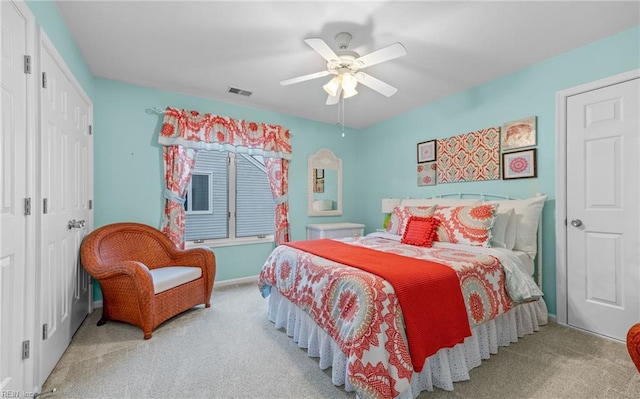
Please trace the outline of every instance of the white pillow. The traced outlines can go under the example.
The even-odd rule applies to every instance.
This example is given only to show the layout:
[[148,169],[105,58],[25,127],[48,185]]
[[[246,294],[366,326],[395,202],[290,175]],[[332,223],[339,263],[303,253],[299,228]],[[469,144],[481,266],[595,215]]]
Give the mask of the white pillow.
[[491,242],[490,240],[491,247],[497,247],[512,250],[515,244],[516,236],[516,226],[517,218],[514,209],[512,208],[505,210],[499,208],[495,218],[494,224],[491,230]]
[[414,199],[408,198],[410,199],[401,199],[401,206],[431,206],[435,205],[446,206],[469,206],[478,205],[483,202],[479,199],[471,199],[449,198],[432,198]]
[[[505,233],[505,241],[504,241],[506,249],[513,250],[515,246],[517,234],[517,216],[514,209],[510,209],[510,214],[509,219]],[[537,250],[537,244],[536,247]]]
[[504,200],[488,201],[486,203],[499,204],[499,209],[505,210],[511,208],[514,210],[517,217],[516,236],[515,244],[513,249],[526,252],[533,259],[537,252],[537,231],[543,207],[547,197],[546,195],[541,195],[532,198],[520,200]]
[[504,248],[506,247],[505,240],[507,226],[509,221],[510,213],[513,213],[513,210],[509,210],[512,212],[500,212],[499,208],[497,213],[496,211],[493,225],[491,228],[491,239],[490,241],[491,247],[497,247]]

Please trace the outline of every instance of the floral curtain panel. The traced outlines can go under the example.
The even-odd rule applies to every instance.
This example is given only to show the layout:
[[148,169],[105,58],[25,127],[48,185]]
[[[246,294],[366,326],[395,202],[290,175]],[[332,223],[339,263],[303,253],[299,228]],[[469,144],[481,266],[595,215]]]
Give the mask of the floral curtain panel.
[[290,240],[290,229],[288,219],[288,177],[289,161],[285,159],[266,158],[265,163],[267,168],[271,190],[276,203],[275,218],[275,228],[274,233],[276,245],[279,245]]
[[165,146],[163,153],[166,185],[165,196],[165,211],[161,229],[179,248],[184,248],[185,216],[183,205],[187,187],[195,164],[195,158],[198,149],[219,150],[263,156],[266,160],[270,185],[276,205],[276,218],[275,235],[277,244],[289,241],[288,202],[288,162],[292,156],[290,132],[282,126],[248,121],[168,107],[164,113],[164,119],[158,142]]
[[185,199],[186,190],[188,185],[195,165],[197,150],[177,145],[163,147],[163,155],[166,187],[164,195],[166,199],[165,203],[164,216],[161,228],[161,231],[175,243],[180,249],[184,249],[185,225],[185,214],[183,206]]

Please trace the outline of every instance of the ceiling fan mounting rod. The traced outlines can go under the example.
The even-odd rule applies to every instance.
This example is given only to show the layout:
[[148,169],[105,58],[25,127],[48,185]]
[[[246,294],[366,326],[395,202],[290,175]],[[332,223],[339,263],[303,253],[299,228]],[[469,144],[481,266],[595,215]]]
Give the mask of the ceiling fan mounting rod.
[[335,40],[338,42],[340,50],[344,50],[347,49],[352,38],[351,34],[347,32],[340,32],[335,36]]

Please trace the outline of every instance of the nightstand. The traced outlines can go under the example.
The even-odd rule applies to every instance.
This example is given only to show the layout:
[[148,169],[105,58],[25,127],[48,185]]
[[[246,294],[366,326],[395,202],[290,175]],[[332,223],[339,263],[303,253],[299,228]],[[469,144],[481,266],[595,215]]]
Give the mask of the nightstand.
[[311,224],[307,225],[307,238],[308,240],[325,238],[334,239],[350,237],[358,237],[364,235],[364,225],[355,223],[323,223],[319,224]]

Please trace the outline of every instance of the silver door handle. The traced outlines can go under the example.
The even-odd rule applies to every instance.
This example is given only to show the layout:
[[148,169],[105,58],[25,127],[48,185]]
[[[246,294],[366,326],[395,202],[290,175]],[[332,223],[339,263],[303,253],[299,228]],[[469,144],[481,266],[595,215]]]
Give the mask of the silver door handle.
[[86,223],[85,220],[80,220],[76,221],[75,219],[68,221],[68,229],[79,228],[84,228]]
[[583,225],[582,221],[579,219],[575,219],[571,221],[571,225],[574,227],[579,227]]

